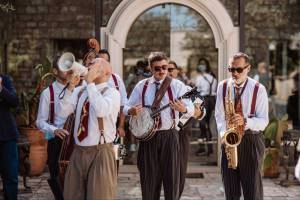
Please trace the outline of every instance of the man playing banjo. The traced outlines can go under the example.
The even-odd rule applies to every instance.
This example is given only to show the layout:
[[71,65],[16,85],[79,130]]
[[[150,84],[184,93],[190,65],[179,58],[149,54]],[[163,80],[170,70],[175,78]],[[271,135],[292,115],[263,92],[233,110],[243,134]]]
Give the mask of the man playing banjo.
[[[168,60],[165,54],[161,52],[152,52],[149,57],[149,62],[153,75],[151,78],[142,80],[135,86],[127,104],[124,106],[124,113],[133,116],[137,116],[145,114],[145,110],[150,107],[152,111],[156,110],[164,105],[170,104],[171,108],[168,107],[157,114],[154,121],[157,126],[152,137],[142,136],[148,140],[141,140],[138,155],[137,165],[140,172],[140,177],[142,192],[142,198],[145,200],[156,200],[160,199],[160,194],[162,183],[164,190],[164,195],[166,200],[179,200],[179,142],[178,133],[175,129],[175,125],[179,122],[179,112],[191,117],[194,112],[194,106],[189,99],[182,100],[177,100],[187,92],[187,87],[180,81],[167,76],[168,72]],[[145,121],[140,121],[143,128],[149,126],[150,119]],[[138,123],[136,126],[139,127]]]

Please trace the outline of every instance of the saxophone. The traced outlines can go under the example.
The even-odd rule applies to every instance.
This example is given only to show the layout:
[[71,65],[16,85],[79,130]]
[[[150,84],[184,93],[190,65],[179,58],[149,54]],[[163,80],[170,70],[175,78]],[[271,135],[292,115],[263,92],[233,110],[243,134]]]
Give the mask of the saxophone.
[[229,94],[225,96],[225,113],[226,127],[227,129],[223,137],[225,145],[225,149],[226,155],[228,162],[228,168],[236,169],[238,164],[238,160],[237,147],[240,143],[242,138],[243,131],[244,131],[243,127],[237,126],[236,124],[232,123],[232,118],[235,114],[234,101],[233,103],[232,96],[232,92],[231,87],[233,83],[231,81],[231,84],[229,84],[228,93]]

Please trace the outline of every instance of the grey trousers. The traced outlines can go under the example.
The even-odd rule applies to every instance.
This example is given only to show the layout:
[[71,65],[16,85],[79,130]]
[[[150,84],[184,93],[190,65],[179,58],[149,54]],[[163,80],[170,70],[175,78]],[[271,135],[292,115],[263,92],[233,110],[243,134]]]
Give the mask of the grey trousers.
[[86,199],[91,200],[110,200],[115,199],[115,197],[117,186],[117,168],[112,143],[108,144],[102,144],[97,146],[93,146],[85,147],[76,145],[70,159],[70,163],[67,169],[65,177],[64,188],[64,200],[82,200]]
[[150,140],[146,142],[140,142],[138,154],[138,158],[137,163],[140,174],[140,178],[142,191],[142,196],[143,200],[159,200],[160,198],[161,187],[163,184],[164,192],[164,196],[166,200],[179,200],[179,181],[180,177],[179,146],[178,132],[172,128],[172,130],[162,131],[157,131],[154,137]]
[[228,168],[226,155],[224,149],[224,145],[222,148],[222,154],[221,167],[223,182],[225,190],[226,200],[236,200],[240,199],[241,193],[241,187],[242,187],[244,198],[246,200],[263,200],[263,189],[262,182],[261,171],[265,148],[263,134],[253,134],[248,131],[246,131],[238,148],[238,168],[235,170]]

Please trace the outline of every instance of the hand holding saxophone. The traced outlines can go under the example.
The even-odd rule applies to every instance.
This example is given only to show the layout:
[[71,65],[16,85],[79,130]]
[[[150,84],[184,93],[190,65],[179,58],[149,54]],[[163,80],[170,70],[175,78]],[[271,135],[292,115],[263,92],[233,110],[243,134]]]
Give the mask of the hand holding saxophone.
[[237,125],[240,126],[244,125],[245,123],[245,121],[242,115],[235,113],[230,120],[231,120],[232,123]]

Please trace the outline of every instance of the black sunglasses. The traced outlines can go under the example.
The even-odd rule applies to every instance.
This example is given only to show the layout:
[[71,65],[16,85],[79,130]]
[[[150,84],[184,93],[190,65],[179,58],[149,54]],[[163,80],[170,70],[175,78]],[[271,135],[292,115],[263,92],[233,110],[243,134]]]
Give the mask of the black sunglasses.
[[177,68],[168,68],[168,72],[172,72]]
[[250,65],[247,65],[244,67],[233,68],[229,66],[228,69],[229,72],[234,73],[234,72],[241,73],[245,70],[243,69],[245,69]]
[[157,72],[164,70],[162,71],[164,71],[168,69],[168,66],[154,66],[154,70]]

